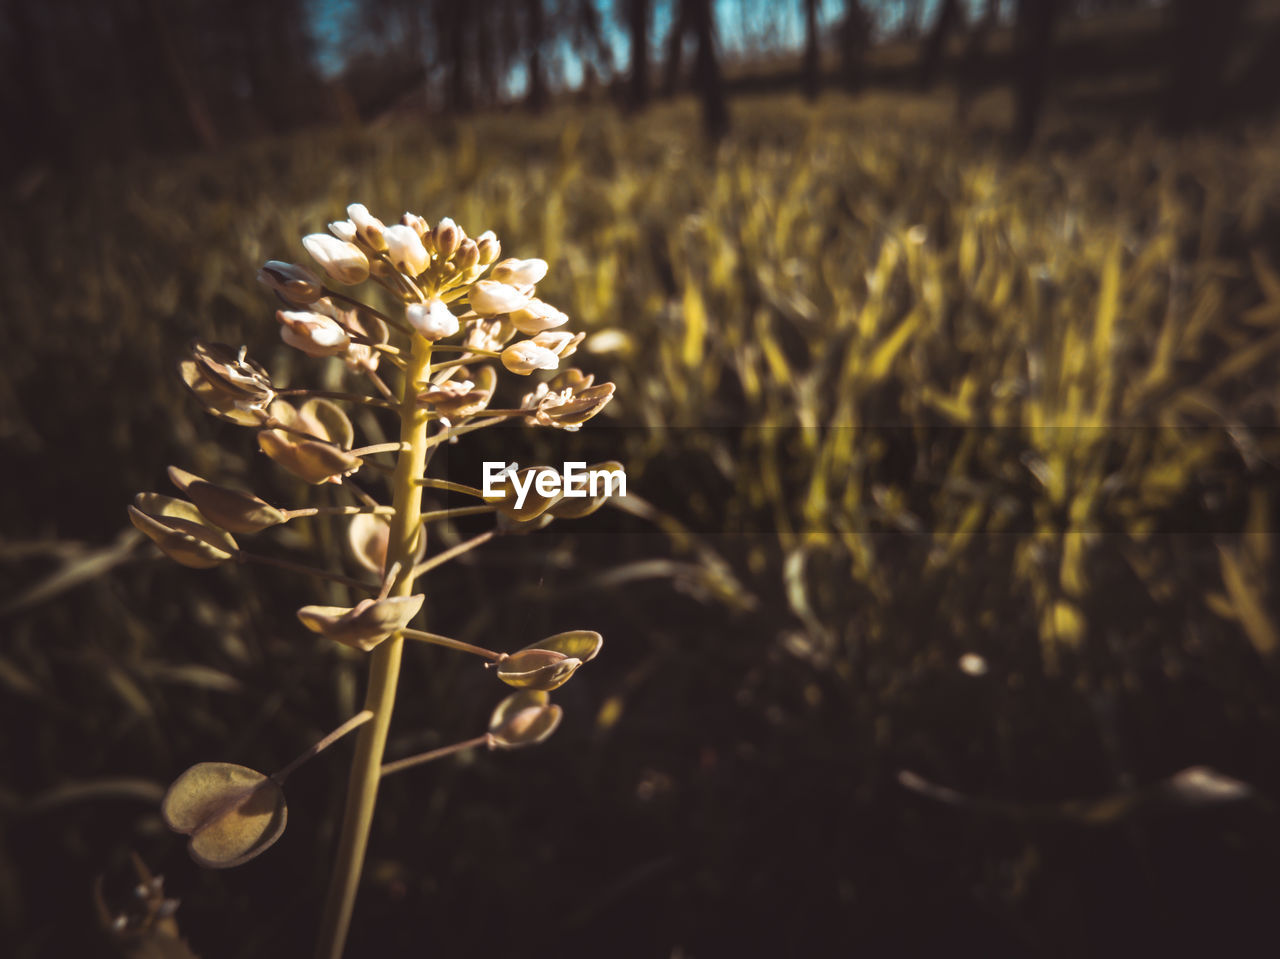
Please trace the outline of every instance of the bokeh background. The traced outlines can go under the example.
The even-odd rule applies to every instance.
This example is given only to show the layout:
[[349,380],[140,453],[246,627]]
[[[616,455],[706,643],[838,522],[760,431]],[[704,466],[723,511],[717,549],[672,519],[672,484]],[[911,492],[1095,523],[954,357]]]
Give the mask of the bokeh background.
[[[224,873],[198,870],[155,810],[166,783],[201,759],[275,769],[359,708],[364,657],[317,641],[293,615],[325,591],[286,573],[176,568],[131,531],[124,510],[136,490],[167,490],[169,463],[295,506],[319,498],[270,467],[248,434],[202,415],[174,369],[193,336],[248,346],[281,383],[337,385],[343,373],[285,350],[255,269],[267,258],[307,262],[299,241],[360,200],[390,223],[405,209],[500,235],[505,253],[551,263],[540,293],[591,335],[577,365],[619,385],[616,399],[575,441],[625,462],[647,518],[611,510],[496,543],[428,577],[427,628],[506,650],[565,628],[599,628],[605,651],[560,692],[563,727],[540,749],[454,758],[386,780],[348,954],[472,956],[1177,955],[1272,955],[1280,889],[1277,516],[1280,384],[1280,5],[1269,0],[757,2],[750,0],[174,0],[5,0],[0,30],[3,111],[0,415],[5,491],[0,503],[0,951],[18,957],[164,955],[155,941],[102,929],[94,889],[111,915],[137,912],[131,852],[164,878],[183,937],[204,958],[307,955],[331,860],[351,744],[339,745],[289,779],[289,830],[258,860]],[[409,649],[389,754],[404,755],[476,735],[502,691],[473,661],[435,649]],[[347,569],[339,527],[316,523],[264,538],[263,551]],[[493,447],[526,464],[563,452],[540,434],[512,428]],[[468,474],[462,446],[435,466]]]

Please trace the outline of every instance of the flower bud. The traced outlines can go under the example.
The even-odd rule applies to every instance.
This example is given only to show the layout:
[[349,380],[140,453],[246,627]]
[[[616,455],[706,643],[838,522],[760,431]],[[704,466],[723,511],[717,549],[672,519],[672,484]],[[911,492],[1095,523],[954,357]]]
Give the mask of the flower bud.
[[468,270],[478,265],[479,261],[479,252],[477,243],[468,236],[461,242],[452,262],[455,269],[460,272]]
[[564,358],[576,352],[577,347],[584,337],[583,333],[574,334],[558,331],[545,331],[534,336],[530,342],[552,352],[559,358]]
[[316,312],[278,310],[276,316],[281,325],[281,337],[285,343],[314,358],[330,357],[345,354],[350,344],[350,338],[346,331],[332,318]]
[[434,341],[456,334],[460,328],[459,321],[444,302],[436,297],[428,302],[410,304],[406,309],[406,319],[413,328],[427,340]]
[[352,243],[324,234],[312,234],[303,238],[303,246],[333,280],[348,285],[355,285],[367,279],[369,275],[369,261],[363,252]]
[[386,228],[384,235],[388,255],[395,266],[402,272],[412,277],[416,277],[427,269],[430,262],[430,257],[419,235],[411,226],[395,225]]
[[464,345],[470,349],[493,351],[500,351],[515,332],[514,326],[504,319],[477,319],[472,321],[464,340]]
[[373,217],[363,204],[355,203],[347,206],[347,212],[359,238],[363,242],[370,248],[378,252],[386,251],[387,247],[385,236],[385,225],[380,219]]
[[486,230],[476,239],[479,256],[479,265],[487,267],[495,261],[500,254],[501,246],[496,234],[490,230]]
[[329,222],[328,228],[332,235],[340,240],[353,243],[357,238],[358,234],[354,223],[348,220]]
[[310,305],[322,296],[323,285],[319,278],[301,266],[271,259],[258,271],[257,278],[259,282],[293,305],[304,306]]
[[406,211],[403,215],[401,220],[402,224],[411,227],[417,234],[420,240],[425,240],[428,235],[431,231],[427,222],[422,216]]
[[558,367],[558,358],[555,352],[530,340],[523,340],[508,347],[501,353],[501,361],[508,370],[519,375],[528,375],[537,370],[552,370]]
[[568,321],[568,316],[554,307],[536,298],[531,298],[525,306],[511,312],[510,319],[514,326],[521,332],[532,336],[546,330],[561,326]]
[[439,221],[433,232],[433,245],[438,256],[445,261],[452,257],[460,245],[463,235],[461,231],[451,218],[445,217]]
[[536,284],[544,278],[548,270],[548,265],[544,260],[536,258],[524,259],[509,258],[500,262],[494,266],[491,275],[492,279],[499,282],[517,286],[524,286]]
[[525,306],[530,301],[530,295],[519,290],[512,286],[491,280],[479,280],[472,286],[470,294],[470,305],[477,314],[483,317],[492,317],[517,310]]

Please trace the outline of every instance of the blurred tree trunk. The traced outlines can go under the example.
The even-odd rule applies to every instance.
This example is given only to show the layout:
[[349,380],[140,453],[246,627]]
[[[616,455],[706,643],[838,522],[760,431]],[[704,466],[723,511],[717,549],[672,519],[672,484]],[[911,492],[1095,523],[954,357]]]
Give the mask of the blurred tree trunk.
[[953,30],[963,22],[963,13],[959,0],[942,0],[934,25],[921,49],[919,68],[919,82],[922,89],[932,88],[937,81],[945,57],[947,41]]
[[821,70],[817,15],[818,0],[803,0],[803,6],[805,22],[805,44],[802,69],[803,87],[806,98],[813,100],[818,97],[821,87]]
[[1246,6],[1244,0],[1217,0],[1213,4],[1201,0],[1173,0],[1169,8],[1170,26],[1170,73],[1164,117],[1166,127],[1173,132],[1184,132],[1207,121],[1220,111],[1224,76],[1231,50],[1231,43],[1236,34]]
[[859,0],[846,0],[844,14],[839,27],[840,68],[842,81],[847,90],[855,90],[860,86],[862,78],[862,62],[870,32],[870,20]]
[[528,91],[525,105],[534,113],[545,111],[549,98],[547,82],[543,60],[543,49],[545,41],[545,20],[542,0],[526,0],[526,7],[529,50],[528,73]]
[[1012,135],[1013,146],[1019,153],[1029,148],[1040,121],[1048,75],[1048,63],[1054,26],[1061,6],[1060,0],[1018,0],[1015,27],[1016,59],[1017,64],[1015,117]]
[[649,33],[650,5],[649,0],[626,0],[626,13],[630,42],[630,55],[627,106],[633,111],[641,111],[647,106],[649,95]]
[[981,84],[982,62],[985,53],[987,40],[998,19],[1000,0],[986,0],[982,15],[969,31],[959,72],[958,91],[956,106],[957,120],[961,123],[966,122],[971,104]]
[[461,3],[438,3],[436,9],[439,32],[445,42],[438,45],[439,57],[443,60],[445,71],[445,107],[449,113],[467,113],[475,106],[468,70],[468,19],[471,8]]
[[922,10],[922,0],[904,0],[903,20],[900,30],[901,35],[908,39],[914,39],[918,37],[921,31],[920,27]]
[[212,118],[202,93],[190,76],[184,64],[184,58],[178,49],[166,13],[166,7],[158,0],[144,0],[144,8],[148,21],[148,28],[171,89],[180,100],[181,106],[197,140],[207,150],[217,149],[219,138]]
[[662,92],[664,96],[674,95],[679,84],[681,64],[686,35],[690,28],[688,20],[689,8],[689,0],[673,0],[673,13],[671,26],[667,38],[667,47],[663,71]]
[[710,141],[717,142],[729,131],[729,117],[722,77],[715,49],[715,27],[712,0],[682,0],[682,4],[688,8],[686,20],[691,26],[697,41],[695,64],[695,81],[701,98],[704,132]]

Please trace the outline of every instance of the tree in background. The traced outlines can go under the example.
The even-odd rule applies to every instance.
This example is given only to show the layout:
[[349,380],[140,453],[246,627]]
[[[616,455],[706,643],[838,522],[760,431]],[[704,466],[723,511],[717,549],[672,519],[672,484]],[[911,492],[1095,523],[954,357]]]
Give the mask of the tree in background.
[[818,0],[803,0],[803,9],[805,24],[805,42],[802,68],[804,95],[811,100],[816,99],[821,90],[821,57],[817,18]]
[[839,44],[841,79],[846,90],[855,90],[862,84],[862,61],[870,38],[872,23],[871,19],[859,0],[846,0],[844,11],[837,30]]
[[954,30],[963,28],[964,17],[959,0],[941,0],[935,23],[921,47],[919,63],[919,82],[922,89],[929,89],[937,82],[945,55],[947,41]]
[[1180,133],[1211,120],[1221,109],[1220,100],[1232,42],[1236,38],[1246,4],[1244,0],[1217,0],[1213,4],[1200,0],[1173,0],[1168,8],[1170,36],[1169,45],[1170,61],[1164,121],[1167,128]]
[[1016,103],[1012,140],[1014,148],[1021,152],[1030,146],[1040,120],[1046,87],[1053,30],[1061,5],[1060,0],[1017,0],[1015,27],[1016,60],[1015,97]]
[[633,111],[643,110],[647,105],[649,97],[649,42],[650,6],[649,0],[622,0],[623,14],[629,38],[630,52],[628,83],[626,102],[628,108]]

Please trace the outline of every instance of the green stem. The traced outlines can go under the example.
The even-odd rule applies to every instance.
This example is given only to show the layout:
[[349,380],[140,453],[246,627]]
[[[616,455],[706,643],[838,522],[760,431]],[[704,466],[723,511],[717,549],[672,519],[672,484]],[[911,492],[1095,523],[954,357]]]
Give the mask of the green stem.
[[283,784],[286,778],[301,765],[321,752],[350,732],[373,718],[373,713],[368,710],[363,710],[341,725],[302,753],[286,766],[271,775],[270,779],[279,784]]
[[376,592],[376,588],[365,582],[325,570],[296,563],[280,558],[239,550],[234,554],[238,563],[252,562],[273,566],[293,572],[329,580],[369,592]]
[[419,481],[419,485],[429,488],[442,490],[469,495],[477,498],[484,499],[484,493],[480,489],[467,485],[436,478],[424,478]]
[[385,776],[405,769],[432,761],[460,751],[486,745],[492,748],[491,735],[487,733],[479,737],[389,763],[382,767],[381,774]]
[[422,514],[422,521],[426,523],[438,520],[459,518],[465,516],[487,514],[496,512],[498,507],[495,503],[477,506],[448,508],[426,512]]
[[497,534],[497,529],[491,529],[444,551],[421,563],[413,568],[411,575],[417,577],[487,542]]
[[402,631],[406,639],[416,640],[462,652],[473,654],[495,662],[505,657],[503,654],[463,641],[424,631],[410,628]]
[[372,513],[379,515],[393,515],[394,509],[389,506],[361,507],[353,506],[320,506],[281,510],[287,521],[298,518],[325,515],[352,515]]
[[[404,640],[398,633],[381,642],[370,654],[371,663],[364,708],[373,711],[374,717],[360,729],[350,777],[336,862],[323,912],[316,955],[321,959],[341,959],[363,867],[382,769],[382,760],[394,705]],[[392,481],[394,514],[392,518],[387,555],[387,568],[398,562],[404,571],[390,590],[391,596],[411,596],[415,575],[412,567],[419,536],[427,535],[421,523],[422,487],[416,484],[424,472],[427,449],[428,414],[417,405],[417,394],[424,388],[431,357],[431,342],[414,336],[410,359],[402,380],[400,395],[401,442],[405,444]]]

